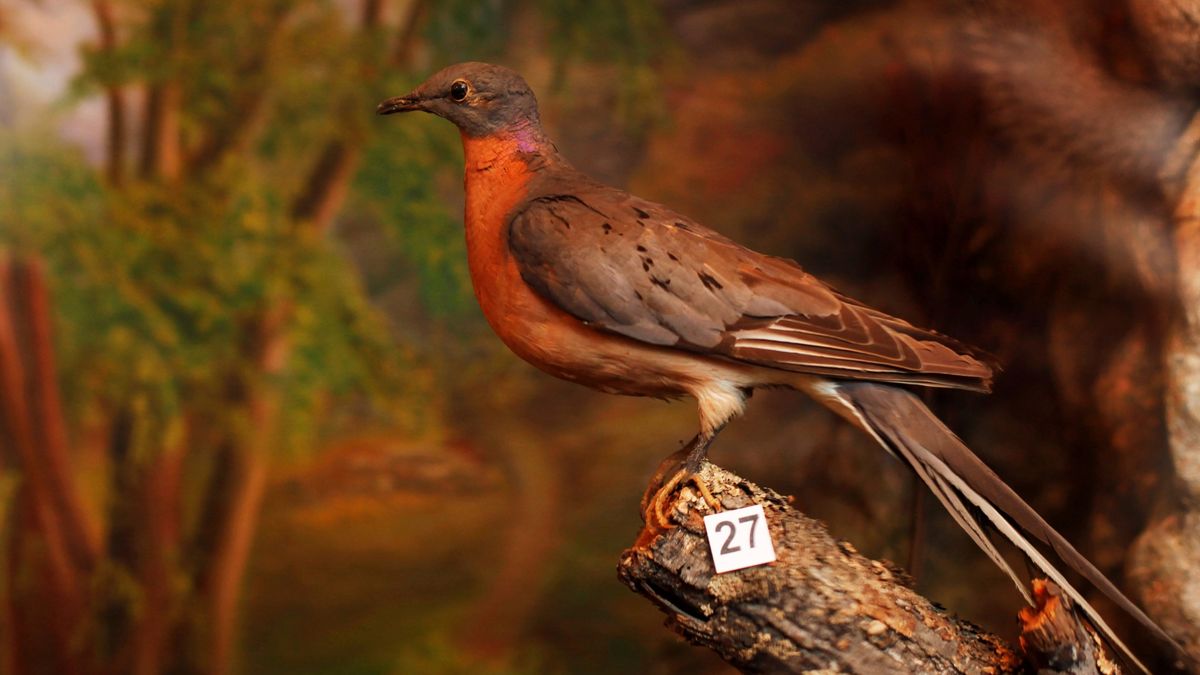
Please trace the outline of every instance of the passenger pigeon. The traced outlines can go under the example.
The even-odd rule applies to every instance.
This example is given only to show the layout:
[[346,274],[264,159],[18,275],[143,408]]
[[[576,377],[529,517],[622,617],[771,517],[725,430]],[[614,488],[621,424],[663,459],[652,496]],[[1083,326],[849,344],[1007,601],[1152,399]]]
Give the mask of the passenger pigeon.
[[568,164],[540,125],[536,97],[521,76],[505,67],[465,62],[439,71],[410,93],[379,104],[379,115],[421,110],[448,119],[460,129],[465,156],[465,224],[469,269],[476,297],[488,322],[505,344],[520,357],[552,375],[610,393],[667,398],[690,397],[698,402],[700,430],[671,465],[670,476],[643,505],[647,524],[669,527],[663,510],[682,480],[694,481],[711,498],[695,476],[716,434],[742,412],[753,389],[786,386],[805,392],[865,432],[914,470],[959,524],[1030,600],[1025,584],[995,548],[983,522],[1017,546],[1042,573],[1061,586],[1109,640],[1141,665],[1095,610],[1031,540],[1039,541],[1157,636],[1173,645],[1169,637],[970,451],[904,384],[988,391],[994,370],[988,358],[948,337],[915,326],[838,293],[791,261],[755,252],[670,209],[597,182]]

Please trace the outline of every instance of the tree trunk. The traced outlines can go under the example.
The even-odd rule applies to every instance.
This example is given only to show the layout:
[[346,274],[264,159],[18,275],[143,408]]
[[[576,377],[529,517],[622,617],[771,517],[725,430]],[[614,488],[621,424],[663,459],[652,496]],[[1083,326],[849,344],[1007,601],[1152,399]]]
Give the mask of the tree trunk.
[[[702,519],[710,510],[694,489],[685,486],[668,514],[675,527],[662,533],[644,529],[634,546],[622,555],[617,574],[630,588],[654,602],[668,616],[667,624],[691,643],[713,649],[725,660],[746,673],[849,672],[860,673],[907,672],[969,673],[1019,671],[1022,659],[1003,640],[949,614],[912,590],[907,575],[888,564],[863,558],[850,544],[834,540],[823,525],[792,509],[788,499],[707,463],[699,475],[726,510],[762,504],[777,556],[775,563],[721,574],[715,574]],[[1025,647],[1030,657],[1044,660],[1061,649],[1084,655],[1085,648],[1072,642],[1088,635],[1073,616],[1056,618],[1071,630],[1042,632]],[[1062,613],[1066,606],[1044,606],[1023,616],[1028,630],[1050,613]],[[1043,603],[1057,596],[1042,594]]]
[[[209,616],[208,665],[207,672],[213,675],[224,675],[233,671],[233,657],[238,631],[238,601],[265,491],[268,463],[265,450],[257,453],[246,447],[233,451],[231,484],[228,496],[223,529],[206,585]],[[276,414],[265,409],[254,415],[255,419],[274,427],[274,421],[263,416]],[[264,407],[274,405],[263,401]]]
[[51,328],[50,303],[43,267],[36,261],[28,261],[19,267],[17,295],[25,298],[25,327],[30,359],[34,374],[27,385],[33,393],[33,420],[54,506],[62,521],[69,551],[76,567],[85,575],[95,568],[99,555],[99,539],[95,527],[89,520],[82,498],[73,478],[68,447],[68,435],[58,383],[58,373],[54,355],[54,342]]
[[[46,295],[39,267],[0,254],[0,427],[4,464],[16,467],[20,478],[14,536],[6,545],[13,547],[9,575],[10,581],[30,573],[40,580],[38,584],[10,585],[16,612],[13,622],[21,651],[49,658],[61,672],[79,672],[80,666],[77,632],[84,612],[88,580],[89,546],[78,506],[78,494],[70,474],[65,471],[65,447],[47,444],[66,444],[63,429],[48,431],[43,426],[64,423],[58,406],[56,375],[53,371]],[[49,632],[30,629],[49,624]]]
[[[108,116],[107,123],[107,141],[106,174],[113,185],[118,186],[122,184],[124,177],[126,138],[125,108],[124,93],[121,87],[115,83],[107,83],[105,91]],[[113,7],[109,0],[93,0],[92,4],[93,12],[96,18],[100,41],[100,49],[107,54],[111,54],[117,46],[116,25]]]
[[289,303],[281,302],[264,312],[248,329],[250,337],[246,347],[259,367],[253,381],[237,383],[246,399],[247,423],[245,433],[226,446],[224,466],[209,507],[215,511],[215,538],[201,584],[208,605],[207,674],[224,675],[232,671],[238,628],[238,601],[255,535],[267,481],[270,454],[275,441],[281,404],[280,393],[271,380],[285,369],[290,353],[288,331],[291,309]]
[[[361,108],[356,101],[347,101],[346,129],[326,144],[309,174],[304,186],[292,203],[291,215],[294,220],[308,223],[319,232],[327,230],[345,199],[361,158],[363,145],[367,135],[360,122]],[[412,0],[398,33],[398,38],[390,56],[393,66],[402,66],[395,59],[410,58],[418,35],[417,26],[425,14],[425,0]],[[383,0],[364,0],[360,17],[361,33],[364,39],[379,27],[383,8]],[[377,67],[369,63],[362,63],[360,69],[364,88],[374,80]]]
[[326,146],[310,174],[303,190],[294,205],[291,216],[294,220],[308,223],[315,229],[322,232],[327,230],[347,194],[361,155],[360,140],[337,139]]
[[141,164],[142,178],[149,179],[173,180],[179,177],[181,167],[180,134],[180,106],[182,102],[182,89],[180,83],[173,81],[165,81],[151,86],[146,97],[145,115]]
[[204,3],[193,0],[184,0],[178,3],[167,3],[158,9],[152,19],[152,36],[156,44],[165,47],[164,74],[150,84],[146,94],[143,122],[140,172],[143,179],[172,181],[179,177],[183,166],[181,128],[183,88],[176,71],[189,23],[198,19]]
[[140,527],[144,541],[139,563],[139,574],[142,591],[142,601],[132,648],[132,675],[159,675],[167,664],[176,622],[177,599],[173,581],[179,558],[182,502],[182,471],[186,448],[186,433],[174,444],[167,444],[143,472],[137,496]]
[[275,61],[285,26],[297,6],[290,3],[276,3],[270,10],[266,18],[258,27],[261,38],[250,58],[238,68],[247,75],[237,92],[233,94],[222,120],[209,128],[202,143],[188,154],[187,171],[194,175],[218,165],[227,157],[247,154],[269,127],[273,89],[271,85],[276,74]]

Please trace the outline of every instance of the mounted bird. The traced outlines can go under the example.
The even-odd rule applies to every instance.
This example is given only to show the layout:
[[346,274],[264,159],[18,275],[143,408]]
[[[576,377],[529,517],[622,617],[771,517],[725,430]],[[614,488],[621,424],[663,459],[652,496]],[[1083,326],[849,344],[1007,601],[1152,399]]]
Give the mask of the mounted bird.
[[971,452],[908,388],[912,386],[989,391],[996,368],[988,356],[944,335],[918,327],[838,293],[792,261],[755,252],[666,207],[603,184],[574,168],[558,151],[540,123],[535,95],[522,77],[506,67],[466,62],[439,71],[410,93],[381,102],[378,114],[424,111],[444,118],[458,126],[465,154],[465,224],[469,269],[475,294],[486,319],[503,342],[520,357],[549,374],[608,393],[696,400],[699,413],[699,433],[680,451],[665,461],[642,506],[648,525],[669,528],[665,512],[678,486],[694,481],[715,510],[719,508],[696,475],[719,431],[743,413],[751,393],[761,387],[788,387],[806,393],[870,436],[915,472],[970,537],[1011,578],[1027,602],[1031,602],[1025,583],[991,542],[989,528],[1020,549],[1041,573],[1062,587],[1098,630],[1144,671],[1143,665],[1052,561],[1053,556],[1075,570],[1160,639],[1178,650],[1173,640]]

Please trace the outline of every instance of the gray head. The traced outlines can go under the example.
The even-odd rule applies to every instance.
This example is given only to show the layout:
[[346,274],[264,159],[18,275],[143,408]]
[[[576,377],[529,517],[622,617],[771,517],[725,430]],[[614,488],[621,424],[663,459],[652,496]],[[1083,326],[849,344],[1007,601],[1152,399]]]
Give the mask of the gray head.
[[453,122],[465,134],[472,137],[482,137],[527,123],[538,124],[537,102],[532,91],[521,76],[508,68],[479,62],[468,62],[450,66],[434,74],[409,94],[386,100],[377,107],[377,113],[383,115],[401,112],[420,111],[432,113]]

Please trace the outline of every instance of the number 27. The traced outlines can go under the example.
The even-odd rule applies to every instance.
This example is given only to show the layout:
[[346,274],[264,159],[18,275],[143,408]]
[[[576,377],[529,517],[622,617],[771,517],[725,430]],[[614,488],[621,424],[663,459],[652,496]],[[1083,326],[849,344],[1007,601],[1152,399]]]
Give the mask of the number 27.
[[[740,551],[742,547],[732,545],[732,542],[736,535],[737,527],[732,521],[721,521],[714,528],[717,533],[727,529],[728,534],[719,552],[723,555],[734,553]],[[756,514],[751,514],[738,519],[737,523],[750,523],[749,542],[749,548],[755,548],[755,534],[757,523],[759,516]]]

